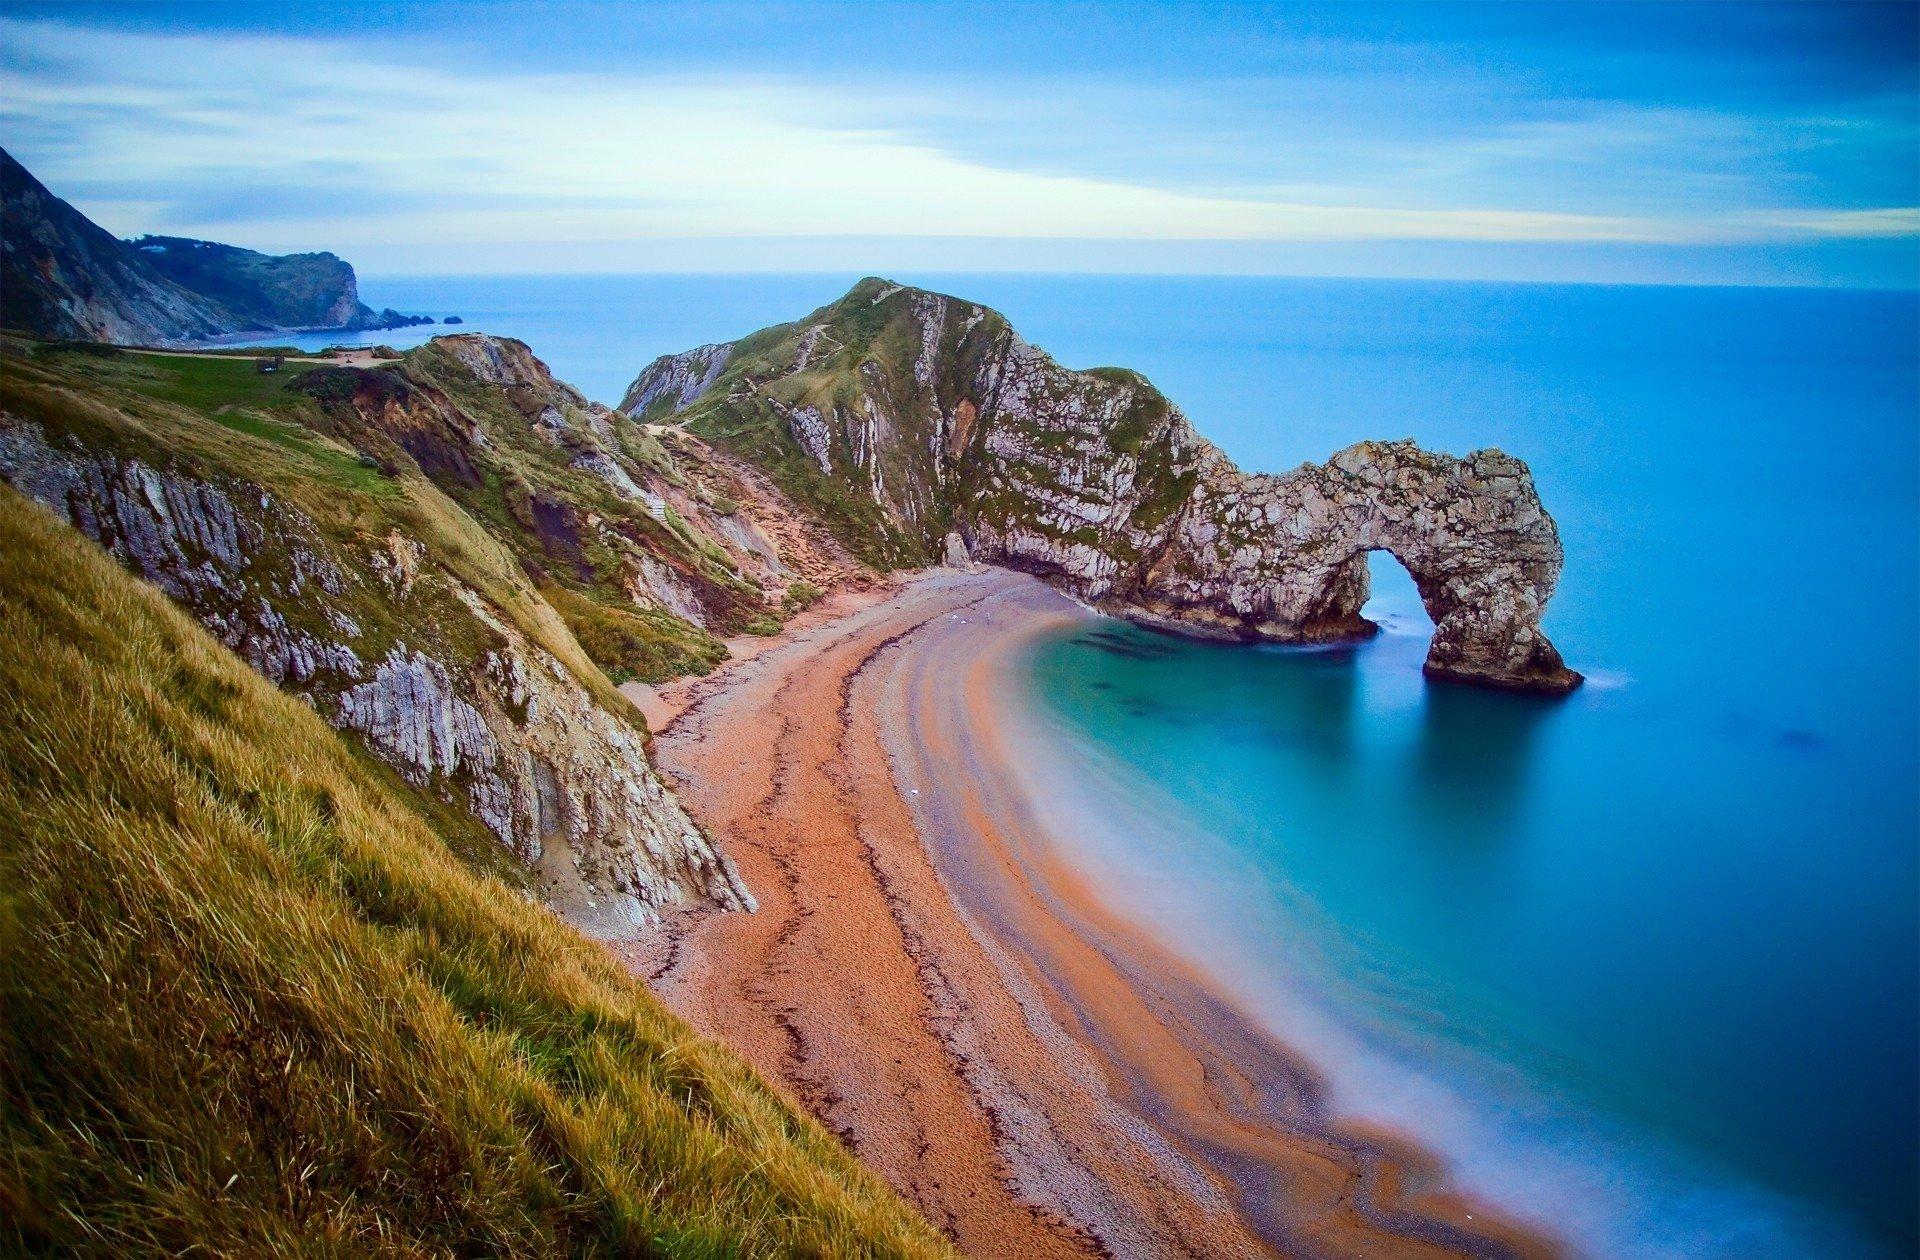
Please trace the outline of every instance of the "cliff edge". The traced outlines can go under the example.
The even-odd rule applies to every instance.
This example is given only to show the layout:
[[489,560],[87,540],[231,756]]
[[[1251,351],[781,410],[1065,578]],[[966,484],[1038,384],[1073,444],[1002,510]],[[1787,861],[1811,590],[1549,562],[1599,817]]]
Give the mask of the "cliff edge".
[[380,329],[432,323],[430,318],[373,310],[360,301],[353,267],[330,253],[273,255],[191,238],[150,236],[128,241],[118,239],[50,191],[9,154],[0,149],[0,326],[43,337],[127,344],[171,345],[235,334],[310,329]]
[[1523,461],[1493,449],[1453,458],[1406,441],[1361,443],[1285,474],[1243,473],[1141,374],[1117,368],[1070,371],[1022,339],[997,312],[954,298],[871,278],[806,319],[654,361],[631,385],[621,409],[636,419],[674,422],[763,467],[782,490],[816,510],[849,549],[877,568],[917,567],[959,548],[975,559],[1030,570],[1097,607],[1174,631],[1238,639],[1312,643],[1369,634],[1367,552],[1387,550],[1408,568],[1437,627],[1425,668],[1435,678],[1559,695],[1580,685],[1538,624],[1563,567],[1558,532]]
[[[607,482],[629,476],[615,464],[576,470],[571,461],[605,455],[578,433],[571,447],[539,435],[562,388],[517,344],[466,337],[370,372],[290,362],[286,379],[259,376],[246,356],[180,357],[60,345],[0,344],[0,478],[44,506],[170,597],[267,679],[294,695],[461,826],[490,837],[541,895],[585,930],[616,935],[655,922],[669,906],[693,904],[750,910],[754,901],[725,856],[695,826],[649,764],[645,723],[603,670],[637,660],[678,672],[698,665],[704,632],[664,611],[662,597],[640,583],[650,565],[670,593],[679,566],[704,561],[717,594],[760,601],[759,588],[727,567],[717,546],[623,501]],[[524,531],[514,509],[549,528],[554,551]],[[589,519],[606,524],[604,534],[576,534]]]

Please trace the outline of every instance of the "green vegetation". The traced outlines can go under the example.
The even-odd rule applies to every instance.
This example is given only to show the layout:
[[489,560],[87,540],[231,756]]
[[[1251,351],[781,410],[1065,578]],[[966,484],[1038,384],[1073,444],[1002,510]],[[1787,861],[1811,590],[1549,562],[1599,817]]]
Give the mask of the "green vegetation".
[[[755,463],[769,474],[784,494],[809,507],[853,556],[879,571],[922,566],[932,561],[945,520],[922,522],[919,529],[904,529],[867,491],[854,469],[853,451],[840,441],[831,450],[835,471],[825,474],[791,436],[785,410],[811,408],[830,418],[860,416],[870,401],[888,415],[920,414],[920,409],[898,401],[924,391],[911,370],[921,342],[909,303],[892,297],[876,301],[888,282],[868,277],[838,301],[795,323],[764,329],[736,343],[725,370],[710,391],[681,417],[686,428]],[[883,452],[882,480],[889,486],[929,483],[933,476],[929,445],[910,442]],[[813,342],[807,369],[792,373],[803,336],[820,324],[829,330]],[[835,418],[830,429],[859,421]]]
[[[637,719],[606,677],[657,680],[710,670],[726,653],[716,634],[663,610],[636,607],[630,585],[643,556],[653,556],[707,608],[719,633],[733,633],[768,608],[758,588],[741,577],[725,552],[669,508],[660,519],[571,462],[583,449],[578,431],[543,438],[533,420],[553,400],[580,419],[582,401],[558,385],[547,395],[482,383],[444,347],[424,346],[398,365],[373,371],[296,362],[262,375],[250,359],[181,357],[72,344],[25,343],[24,357],[10,358],[0,372],[0,400],[19,400],[13,412],[56,433],[79,427],[88,441],[161,463],[187,461],[201,477],[235,476],[283,494],[319,522],[325,535],[362,558],[395,529],[420,539],[453,574],[514,615],[521,629],[572,667],[608,706]],[[665,462],[657,441],[624,420],[619,445],[649,449]],[[354,612],[363,625],[377,628],[393,619],[392,610],[375,606]],[[568,591],[564,618],[532,588]],[[458,627],[472,618],[455,609],[434,624]],[[484,446],[470,440],[473,422],[488,435]],[[236,443],[212,433],[213,427],[252,441]]]
[[281,529],[302,517],[318,531],[298,545],[361,578],[328,602],[359,626],[349,645],[364,659],[379,659],[399,640],[430,651],[448,664],[470,664],[497,644],[497,636],[439,582],[421,583],[403,598],[368,570],[369,559],[397,535],[421,543],[429,572],[438,571],[479,593],[505,620],[559,660],[605,707],[639,725],[640,715],[588,656],[503,545],[427,479],[410,469],[395,478],[362,464],[362,452],[301,422],[323,423],[313,400],[288,390],[272,411],[203,413],[134,391],[117,377],[97,371],[95,359],[0,359],[0,410],[41,428],[56,445],[73,441],[100,455],[138,459],[236,490],[242,499],[265,491],[278,503],[266,548],[251,557],[254,573],[278,586],[275,609],[293,625],[332,642],[341,634],[315,603],[297,596],[299,566]]
[[354,278],[352,267],[327,252],[273,256],[216,242],[148,234],[131,243],[141,260],[186,289],[217,302],[234,317],[236,327],[298,327],[337,323],[343,314],[371,314],[362,304],[355,312],[340,309]]
[[285,389],[287,382],[319,365],[289,360],[275,373],[260,373],[255,361],[261,355],[208,357],[127,351],[109,359],[64,347],[50,347],[39,356],[57,364],[85,355],[90,372],[156,399],[208,412],[222,407],[288,409],[296,402]]
[[949,1256],[951,1250],[883,1185],[731,1054],[698,1039],[604,953],[502,883],[474,873],[448,853],[403,787],[374,773],[303,703],[272,688],[162,597],[11,489],[0,488],[0,935],[0,1250],[18,1254],[858,1256]]
[[[621,493],[576,461],[618,451],[674,481],[677,475],[659,442],[627,418],[594,409],[566,387],[495,386],[479,380],[448,346],[431,343],[407,353],[399,378],[439,392],[487,434],[486,446],[469,450],[464,434],[452,435],[479,475],[466,481],[433,468],[425,469],[449,496],[491,532],[545,587],[569,592],[565,614],[596,662],[611,675],[656,680],[689,673],[705,674],[726,654],[715,634],[664,611],[636,608],[631,590],[649,562],[663,568],[699,602],[718,634],[734,633],[766,606],[758,587],[743,577],[728,554],[669,505],[658,511]],[[557,429],[541,419],[550,411],[565,425]],[[608,440],[591,436],[598,422]]]
[[791,616],[812,606],[825,596],[825,591],[818,586],[803,579],[792,582],[783,594],[783,605],[787,615]]
[[622,608],[586,597],[564,587],[548,586],[542,593],[561,615],[585,651],[615,683],[636,680],[653,684],[689,673],[705,675],[728,657],[726,645],[708,634],[689,635],[690,624],[658,610],[631,606]]
[[1169,519],[1187,502],[1198,480],[1198,470],[1189,468],[1175,475],[1168,475],[1163,467],[1155,466],[1151,470],[1144,487],[1147,491],[1132,513],[1129,523],[1133,528],[1145,532],[1155,530]]

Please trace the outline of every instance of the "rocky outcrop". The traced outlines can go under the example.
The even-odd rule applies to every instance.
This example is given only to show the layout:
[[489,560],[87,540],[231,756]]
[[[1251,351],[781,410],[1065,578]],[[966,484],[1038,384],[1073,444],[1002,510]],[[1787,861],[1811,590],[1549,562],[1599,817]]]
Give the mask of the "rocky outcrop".
[[638,726],[600,702],[578,676],[472,587],[435,563],[421,542],[397,531],[357,549],[258,484],[125,454],[72,435],[56,439],[28,420],[0,412],[0,476],[71,522],[184,606],[263,674],[305,698],[335,726],[352,733],[410,782],[467,809],[520,859],[547,874],[558,857],[585,904],[572,906],[586,926],[615,931],[653,922],[668,905],[702,900],[737,910],[754,904],[729,862],[707,842],[652,771]]
[[177,237],[147,236],[130,242],[117,239],[46,188],[9,155],[0,150],[0,325],[46,337],[132,344],[167,345],[238,333],[314,329],[379,329],[434,322],[429,318],[373,311],[359,300],[353,267],[328,252],[275,256],[218,243]]
[[825,587],[866,579],[859,565],[754,469],[678,430],[658,431],[588,399],[553,375],[524,343],[508,338],[463,334],[439,337],[391,367],[375,370],[322,368],[305,373],[291,387],[322,402],[332,432],[386,463],[411,461],[544,577],[615,608],[643,608],[686,624],[717,652],[724,652],[710,635],[735,634],[758,617],[780,616],[795,581]]
[[683,407],[697,398],[710,387],[724,369],[731,352],[731,345],[708,345],[675,355],[665,356],[655,361],[629,387],[620,405],[620,411],[639,418],[661,406],[670,411]]
[[129,343],[154,343],[210,337],[232,330],[231,315],[218,303],[164,277],[138,253],[47,190],[13,158],[0,149],[0,325],[46,337]]
[[679,422],[766,468],[780,486],[832,523],[849,546],[878,566],[923,565],[953,554],[949,533],[973,559],[1032,570],[1094,605],[1174,631],[1249,639],[1316,642],[1374,632],[1361,613],[1369,591],[1366,552],[1388,550],[1411,572],[1437,628],[1426,667],[1431,677],[1558,694],[1579,685],[1539,627],[1562,566],[1559,538],[1523,461],[1490,449],[1461,458],[1424,451],[1412,442],[1361,443],[1322,463],[1279,475],[1246,474],[1194,431],[1187,418],[1141,375],[1121,369],[1067,370],[1019,337],[997,313],[954,299],[871,279],[804,321],[656,362],[628,392],[629,411]]
[[1409,441],[1356,444],[1327,461],[1278,476],[1240,474],[1212,449],[1167,542],[1137,584],[1122,595],[1143,619],[1167,621],[1185,629],[1216,628],[1234,636],[1296,641],[1335,639],[1373,632],[1360,613],[1370,592],[1366,553],[1380,549],[1395,555],[1413,578],[1435,627],[1425,669],[1431,677],[1550,692],[1570,690],[1580,682],[1541,632],[1538,623],[1562,569],[1561,549],[1553,522],[1540,505],[1526,464],[1496,450],[1483,450],[1463,459],[1428,452]]

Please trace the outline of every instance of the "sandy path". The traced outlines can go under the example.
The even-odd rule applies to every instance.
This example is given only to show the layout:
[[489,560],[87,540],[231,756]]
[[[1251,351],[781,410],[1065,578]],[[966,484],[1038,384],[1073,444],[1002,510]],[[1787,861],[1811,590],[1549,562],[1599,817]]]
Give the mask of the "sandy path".
[[939,571],[810,626],[673,694],[649,716],[664,721],[655,754],[694,814],[726,845],[762,904],[758,915],[684,914],[653,940],[615,946],[676,1010],[777,1078],[973,1256],[1524,1255],[1547,1250],[1470,1205],[1435,1193],[1428,1163],[1404,1144],[1326,1123],[1312,1072],[1215,994],[1180,961],[1103,910],[1039,833],[1007,775],[995,713],[1004,657],[1022,638],[1078,613],[1031,578]]

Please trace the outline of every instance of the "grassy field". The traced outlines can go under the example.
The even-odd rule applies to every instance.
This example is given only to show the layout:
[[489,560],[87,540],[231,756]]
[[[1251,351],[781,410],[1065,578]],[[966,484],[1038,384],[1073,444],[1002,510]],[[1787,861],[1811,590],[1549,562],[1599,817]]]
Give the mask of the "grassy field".
[[372,773],[308,707],[268,685],[156,592],[12,490],[0,489],[0,1254],[877,1256],[951,1254],[940,1238],[834,1141],[723,1050],[699,1041],[603,953],[505,885],[467,869],[441,844],[403,788]]
[[319,365],[296,361],[285,362],[276,373],[260,373],[253,356],[196,357],[127,350],[112,355],[54,344],[41,348],[37,357],[59,366],[84,368],[93,378],[131,389],[153,398],[204,411],[226,408],[290,409],[298,400],[285,389],[289,381]]

